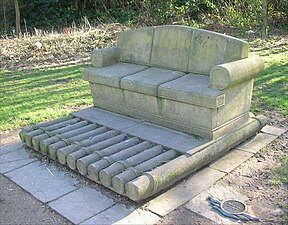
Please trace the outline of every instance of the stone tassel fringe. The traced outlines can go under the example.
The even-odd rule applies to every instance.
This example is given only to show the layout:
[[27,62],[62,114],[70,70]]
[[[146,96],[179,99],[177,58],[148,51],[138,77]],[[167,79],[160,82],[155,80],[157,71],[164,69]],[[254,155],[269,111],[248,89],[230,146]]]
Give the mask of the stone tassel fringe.
[[114,176],[120,173],[124,170],[130,167],[132,167],[149,159],[158,155],[163,152],[163,150],[162,146],[157,146],[153,147],[133,156],[121,161],[116,162],[110,166],[104,169],[99,172],[99,178],[102,184],[106,186],[107,187],[111,187],[111,181]]
[[83,157],[77,160],[76,165],[78,170],[80,174],[85,175],[87,174],[87,166],[101,159],[106,156],[109,156],[118,152],[122,150],[130,147],[139,143],[140,141],[138,138],[134,137],[127,140],[121,142],[112,146],[106,148],[99,151],[97,150],[96,152],[94,149],[94,145],[87,147],[90,150],[88,151],[93,151],[93,153],[89,155]]
[[143,151],[151,146],[151,144],[149,141],[145,141],[129,148],[123,150],[115,154],[108,157],[104,157],[100,160],[88,166],[88,176],[90,179],[94,181],[99,182],[99,171],[109,166],[118,160],[122,160],[137,154]]
[[85,147],[98,143],[98,142],[106,140],[108,138],[110,138],[115,136],[119,133],[117,131],[113,130],[111,130],[92,137],[93,138],[86,139],[82,141],[78,142],[73,142],[72,144],[62,148],[58,149],[57,154],[58,161],[63,164],[66,164],[67,162],[67,156],[72,153],[75,152],[83,147]]
[[178,153],[174,150],[170,150],[165,152],[142,163],[134,167],[129,167],[128,169],[117,175],[112,178],[112,184],[113,190],[120,194],[124,194],[125,192],[125,184],[141,175],[145,172],[155,168],[156,167],[178,156]]
[[[73,137],[66,139],[62,139],[57,142],[52,144],[48,146],[48,155],[53,159],[57,159],[61,164],[65,164],[66,162],[66,155],[62,157],[58,153],[58,149],[64,148],[65,147],[73,143],[77,143],[82,141],[86,139],[89,139],[94,136],[97,135],[105,133],[108,129],[106,127],[102,127],[98,128],[97,127],[96,125],[92,124],[93,125],[91,130],[90,131],[91,126],[90,128],[91,125],[89,125],[85,128],[88,129],[82,133],[80,131],[79,134]],[[93,127],[97,128],[98,129],[94,129]]]
[[[84,147],[83,147],[78,150],[68,155],[66,158],[67,165],[72,169],[75,170],[76,168],[76,161],[81,158],[92,153],[91,149]],[[100,150],[107,147],[111,146],[120,142],[124,140],[128,136],[125,134],[119,134],[119,135],[112,137],[106,140],[100,142],[93,146],[95,150]]]
[[64,121],[69,120],[73,118],[74,117],[70,115],[70,116],[61,117],[51,121],[49,121],[35,125],[30,126],[22,129],[19,134],[20,138],[24,143],[26,138],[25,138],[27,133],[31,132],[40,128],[41,127],[47,127],[52,125],[57,124]]
[[[97,125],[95,124],[89,124],[73,130],[71,130],[62,134],[59,134],[51,137],[40,142],[40,151],[46,153],[47,155],[49,147],[53,144],[57,143],[61,141],[69,143],[68,139],[72,137],[74,137],[80,134],[82,134],[88,132],[97,128]],[[56,159],[56,155],[55,153],[53,158],[50,154],[49,156],[53,159],[55,160]]]
[[29,132],[24,135],[25,143],[30,147],[32,147],[32,138],[36,136],[40,135],[46,132],[50,132],[54,130],[60,129],[70,124],[76,123],[77,122],[81,120],[78,118],[73,118],[75,119],[66,120],[62,122],[49,126],[45,127],[39,127],[39,129]]

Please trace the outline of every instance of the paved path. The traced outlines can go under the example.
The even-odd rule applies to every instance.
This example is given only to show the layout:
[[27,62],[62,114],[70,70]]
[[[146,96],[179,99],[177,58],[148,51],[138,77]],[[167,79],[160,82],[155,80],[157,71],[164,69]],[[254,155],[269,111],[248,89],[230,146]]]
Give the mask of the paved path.
[[[170,216],[176,208],[180,207],[183,212],[195,212],[217,222],[218,221],[228,221],[216,214],[207,213],[206,199],[207,191],[213,184],[252,156],[258,151],[281,135],[285,130],[269,126],[266,126],[255,138],[243,144],[209,166],[197,172],[167,191],[145,203],[137,204],[118,196],[113,193],[78,176],[74,173],[55,163],[50,163],[34,155],[34,152],[28,149],[19,141],[6,145],[0,147],[0,177],[1,181],[0,202],[0,224],[11,223],[9,224],[21,223],[38,224],[43,222],[54,224],[60,223],[89,224],[156,224],[161,218]],[[20,211],[17,217],[13,218],[14,211]],[[24,192],[18,188],[20,187],[32,195],[31,196]],[[9,190],[14,188],[19,191],[13,192]],[[22,205],[16,201],[21,199]],[[38,201],[32,200],[34,196]],[[60,216],[53,212],[54,209]]]

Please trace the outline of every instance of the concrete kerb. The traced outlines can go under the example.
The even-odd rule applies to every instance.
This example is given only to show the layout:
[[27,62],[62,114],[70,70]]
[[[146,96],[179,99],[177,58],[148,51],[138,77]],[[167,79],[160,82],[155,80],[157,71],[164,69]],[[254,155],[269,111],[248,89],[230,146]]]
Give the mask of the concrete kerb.
[[[187,179],[173,188],[153,199],[141,207],[143,209],[130,209],[119,211],[120,215],[111,222],[115,223],[122,222],[133,223],[138,218],[140,224],[145,222],[144,218],[148,216],[153,224],[161,218],[180,206],[189,207],[184,204],[190,201],[190,209],[193,201],[200,194],[212,186],[217,181],[233,170],[251,157],[258,151],[270,143],[286,131],[284,129],[276,128],[269,126],[265,126],[258,135],[251,140],[236,148],[235,151],[231,151],[223,157],[219,159],[205,168],[191,176]],[[88,218],[81,219],[81,221],[71,221],[78,223],[82,221],[83,224],[98,220],[100,218],[104,218],[112,212],[123,206],[117,204],[113,205],[103,210],[98,214],[92,215]],[[2,157],[4,156],[10,158],[7,156],[15,151],[22,151],[23,149],[17,142],[9,145],[0,146],[0,153]],[[46,196],[38,192],[31,192],[28,186],[21,182],[16,182],[21,187],[32,194],[36,198],[45,202],[49,201],[46,194]],[[38,162],[30,162],[25,165],[21,165],[8,173],[4,172],[4,175],[9,177],[13,180],[12,174],[15,175],[17,171],[21,171],[25,166],[29,165],[31,166]],[[52,207],[59,213],[66,218],[68,217],[62,209],[57,211],[56,207]],[[253,148],[253,152],[248,152],[249,148],[249,143]],[[60,197],[54,200],[60,202],[62,197],[60,193]],[[3,168],[4,163],[10,163],[2,161],[0,164]],[[73,193],[79,189],[72,190],[68,193]],[[30,182],[31,177],[29,175],[29,179],[24,179]],[[194,212],[202,215],[199,210]],[[230,165],[227,167],[223,169],[223,165]],[[264,136],[266,141],[263,142]],[[37,178],[34,176],[33,181]],[[12,147],[15,150],[11,150]],[[202,181],[208,181],[203,183]]]

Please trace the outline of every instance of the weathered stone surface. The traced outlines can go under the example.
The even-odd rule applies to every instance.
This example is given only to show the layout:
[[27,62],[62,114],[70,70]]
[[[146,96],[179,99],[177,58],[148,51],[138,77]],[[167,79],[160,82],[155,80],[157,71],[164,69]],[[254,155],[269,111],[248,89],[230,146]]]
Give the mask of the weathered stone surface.
[[261,132],[268,134],[275,135],[275,136],[279,136],[286,132],[287,130],[280,128],[268,125],[266,125],[266,126],[262,128]]
[[[79,118],[73,118],[63,121],[62,122],[47,126],[48,127],[40,127],[37,129],[27,133],[25,133],[24,139],[25,137],[25,142],[28,146],[32,147],[32,140],[33,138],[48,132],[53,132],[51,131],[57,130],[63,128],[64,128],[70,124],[77,123],[79,120]],[[38,143],[35,139],[34,144],[35,145],[37,150],[38,150],[38,146],[39,142]]]
[[93,217],[88,220],[87,220],[80,224],[82,225],[97,224],[117,224],[121,225],[132,224],[156,224],[160,219],[160,217],[148,211],[139,208],[137,209],[131,208],[127,208],[127,206],[120,204],[116,204],[116,205]]
[[58,198],[63,195],[68,193],[76,189],[77,180],[71,177],[68,177],[66,172],[61,171],[56,167],[52,165],[48,165],[39,161],[36,161],[20,168],[12,171],[5,174],[5,176],[9,177],[10,179],[30,193],[36,198],[43,202],[48,202]]
[[[128,216],[135,210],[133,207],[129,207],[125,205],[121,204],[116,204],[110,208],[96,215],[81,223],[81,225],[102,224],[116,224],[120,221],[125,219]],[[146,223],[146,218],[142,218],[144,219],[143,221],[139,220],[140,223],[138,224]],[[131,221],[134,223],[135,225],[135,221]],[[139,212],[139,216],[140,218],[140,214]]]
[[115,64],[118,62],[119,62],[119,50],[117,47],[113,47],[111,48],[97,49],[92,52],[91,59],[92,63],[95,67],[100,68]]
[[[117,135],[118,132],[114,130],[112,130],[106,132],[91,136],[92,137],[79,142],[74,142],[70,145],[64,147],[57,150],[57,158],[59,162],[63,164],[67,163],[67,157],[68,155],[78,151],[82,152],[79,154],[81,155],[83,151],[82,150],[81,148],[89,146],[95,144],[104,140],[108,138],[110,138],[116,135]],[[73,164],[69,165],[71,166],[70,169],[75,169],[75,165]],[[74,155],[72,155],[69,157],[73,160]],[[69,161],[72,163],[73,162],[74,164],[74,161]],[[78,155],[78,153],[75,154]]]
[[[139,112],[139,114],[141,114],[148,113],[159,117],[161,114],[161,106],[159,103],[159,98],[155,96],[140,93],[127,90],[124,90],[123,93],[124,93],[125,103],[124,107],[133,111]],[[139,118],[145,120],[145,118],[141,116]]]
[[[178,155],[176,151],[174,150],[168,150],[158,155],[143,162],[139,161],[139,165],[134,166],[136,167],[128,167],[127,170],[126,170],[121,173],[120,173],[113,177],[111,181],[112,183],[113,190],[120,194],[124,194],[126,189],[125,185],[130,181],[136,178],[142,174],[148,171],[150,171],[158,166],[160,166],[165,162],[169,161],[177,157]],[[109,180],[109,184],[110,186],[110,181],[111,177]]]
[[194,29],[190,50],[188,71],[196,73],[209,75],[209,73],[213,66],[245,58],[248,56],[248,49],[249,47],[247,42],[231,37],[221,34],[213,32],[203,30],[199,29]]
[[152,51],[151,60],[151,65],[158,66],[164,68],[169,68],[181,71],[186,72],[187,70],[189,55],[189,50],[191,39],[192,33],[192,29],[187,29],[187,27],[177,26],[159,26],[155,28],[154,35]]
[[184,75],[184,73],[182,72],[169,70],[158,68],[153,68],[153,67],[148,69],[129,76],[124,77],[121,81],[120,85],[122,89],[124,89],[149,95],[156,96],[158,96],[158,87],[162,84],[180,77]]
[[266,133],[261,133],[259,134],[251,140],[249,140],[237,147],[238,149],[247,151],[252,153],[256,153],[257,152],[277,138],[278,137],[274,135],[264,134]]
[[137,165],[158,155],[163,152],[163,150],[162,146],[157,146],[147,149],[140,153],[126,159],[119,161],[117,161],[110,166],[104,169],[99,172],[99,178],[101,182],[104,186],[111,187],[112,182],[112,178],[126,169],[133,167]]
[[[224,90],[225,96],[225,106],[219,108],[213,112],[212,117],[212,127],[215,128],[219,127],[224,126],[228,123],[234,123],[234,127],[238,127],[248,121],[252,95],[253,87],[253,79],[242,83],[231,88]],[[244,117],[242,121],[236,122],[238,117]],[[229,133],[228,129],[225,133]]]
[[[93,80],[89,78],[94,105],[107,110],[137,118],[184,132],[200,136],[206,139],[212,140],[234,131],[238,127],[248,121],[248,114],[250,106],[253,83],[252,78],[263,69],[261,61],[258,57],[248,57],[248,43],[244,41],[218,33],[182,26],[160,26],[133,30],[119,34],[118,47],[120,52],[131,67],[132,63],[153,66],[129,75],[121,76],[109,74]],[[159,69],[163,71],[167,68],[177,71],[173,72],[190,72],[190,74],[177,79],[170,77],[166,74],[159,73]],[[218,68],[217,73],[211,72],[210,83],[211,88],[209,88],[209,74],[212,67]],[[246,65],[250,65],[249,72]],[[105,77],[106,83],[101,81]],[[213,88],[225,89],[221,91]],[[118,80],[121,80],[120,88]]]
[[5,173],[9,171],[11,171],[27,164],[34,162],[36,159],[31,157],[30,153],[26,151],[21,142],[18,142],[10,144],[0,147],[0,151],[1,153],[3,148],[3,154],[0,155],[0,173]]
[[134,64],[124,63],[120,63],[102,68],[89,68],[85,69],[82,73],[83,79],[90,82],[109,86],[120,88],[120,82],[121,78],[125,77],[125,76],[133,74],[137,72],[139,72],[148,68],[149,67]]
[[20,138],[23,142],[24,140],[25,142],[26,134],[35,130],[39,129],[39,127],[47,127],[52,125],[55,124],[68,120],[72,118],[72,116],[64,116],[66,117],[61,117],[54,120],[49,121],[27,127],[23,128],[19,133]]
[[145,141],[119,152],[108,157],[104,157],[104,158],[94,163],[89,165],[87,169],[88,169],[88,177],[94,181],[96,181],[96,183],[99,179],[99,174],[100,170],[104,169],[108,167],[112,164],[119,160],[122,160],[130,157],[139,153],[143,151],[150,146],[151,146],[151,143],[147,141]]
[[184,204],[197,195],[211,186],[218,180],[224,176],[225,176],[225,173],[210,168],[206,168],[191,176],[183,182],[179,184],[175,187],[171,189],[157,197],[153,199],[144,206],[151,211],[156,213],[159,215],[164,216],[171,212],[175,209]]
[[176,150],[185,152],[194,148],[208,141],[207,140],[195,138],[195,137],[184,133],[162,127],[141,121],[130,117],[122,116],[112,113],[93,107],[85,109],[72,113],[74,115],[97,123],[103,125],[116,129],[124,131],[126,133],[157,143]]
[[248,159],[254,155],[251,153],[239,150],[234,150],[232,151],[227,153],[226,155],[219,159],[215,162],[210,165],[210,169],[211,168],[224,172],[228,173],[230,172]]
[[24,146],[23,142],[19,141],[16,142],[0,146],[0,157],[3,153],[4,154],[20,149]]
[[[33,146],[35,149],[40,151],[40,142],[43,140],[47,139],[52,136],[55,135],[60,135],[83,126],[83,125],[87,125],[89,123],[86,121],[78,122],[80,118],[76,118],[74,119],[73,123],[67,124],[65,127],[58,129],[52,131],[48,133],[49,132],[44,132],[43,134],[39,135],[36,136],[32,138],[32,142]],[[47,148],[42,148],[43,153],[47,153]],[[78,121],[76,122],[74,122],[74,121]],[[48,142],[47,144],[49,144]]]
[[124,130],[122,129],[128,128],[142,122],[142,121],[129,117],[119,115],[112,112],[105,111],[95,107],[92,107],[85,109],[72,113],[72,114],[81,118],[86,119],[99,124],[119,130]]
[[[67,165],[72,169],[76,169],[76,161],[81,158],[87,155],[92,153],[93,151],[92,149],[88,149],[88,148],[83,147],[78,150],[74,152],[67,155],[66,160]],[[106,139],[95,144],[93,149],[95,149],[95,151],[100,150],[118,143],[123,141],[126,137],[126,135],[124,134],[119,134],[119,135],[111,137],[112,138]]]
[[93,153],[86,156],[77,160],[77,168],[80,174],[85,175],[87,174],[87,166],[97,161],[98,161],[104,157],[114,154],[122,150],[133,146],[138,144],[141,141],[137,138],[135,137],[130,139],[129,139],[101,150],[95,150],[93,147],[93,145],[86,148],[91,149],[92,152],[93,150]]
[[124,130],[127,133],[162,145],[179,151],[186,152],[206,142],[208,141],[203,139],[198,139],[190,135],[180,132],[155,125],[148,123],[144,122],[142,123]]
[[146,64],[146,65],[150,64],[150,60],[152,44],[154,29],[153,27],[149,27],[145,28],[141,28],[136,30],[131,30],[124,32],[122,32],[118,34],[117,45],[120,50],[120,60],[123,62],[133,62],[139,64]]
[[[215,139],[223,135],[234,131],[236,127],[240,126],[248,120],[248,112],[250,105],[250,100],[246,102],[246,99],[251,99],[251,97],[253,82],[243,83],[235,88],[226,90],[227,94],[225,92],[226,101],[225,106],[213,109],[168,99],[169,98],[161,98],[130,91],[110,87],[102,85],[92,84],[91,88],[95,106],[111,111],[147,121],[173,129],[188,133],[197,135],[207,139]],[[239,104],[239,102],[243,102],[243,104]]]
[[210,74],[210,79],[209,86],[216,89],[223,90],[229,87],[245,81],[253,79],[261,73],[264,69],[264,64],[263,60],[259,57],[255,55],[250,55],[249,57],[244,59],[231,62],[215,66],[211,69]]
[[201,147],[197,153],[193,152],[193,156],[182,155],[158,167],[151,171],[147,172],[141,176],[129,182],[125,186],[126,192],[128,197],[135,201],[138,201],[154,194],[167,187],[171,185],[177,181],[200,168],[224,154],[229,150],[253,135],[262,128],[265,124],[265,119],[258,115],[257,119],[252,119],[242,127],[233,133],[222,137],[221,139],[211,141],[209,144],[208,142],[202,150]]
[[97,125],[95,124],[90,124],[90,125],[74,130],[72,130],[64,134],[60,135],[54,136],[45,140],[46,141],[41,141],[40,146],[42,153],[44,148],[46,150],[45,151],[52,159],[56,160],[57,154],[57,150],[68,145],[68,144],[72,143],[76,141],[81,141],[86,138],[88,137],[88,138],[94,135],[101,133],[101,130],[106,131],[106,129],[102,127],[97,129]]
[[225,95],[221,91],[213,90],[208,87],[209,78],[207,76],[194,74],[190,74],[164,84],[159,87],[159,97],[187,103],[194,105],[203,106],[209,108],[218,108],[221,106],[225,105]]
[[100,192],[95,189],[87,187],[82,187],[56,200],[49,203],[49,206],[68,219],[73,223],[78,224],[103,211],[115,204],[113,200],[107,197]]

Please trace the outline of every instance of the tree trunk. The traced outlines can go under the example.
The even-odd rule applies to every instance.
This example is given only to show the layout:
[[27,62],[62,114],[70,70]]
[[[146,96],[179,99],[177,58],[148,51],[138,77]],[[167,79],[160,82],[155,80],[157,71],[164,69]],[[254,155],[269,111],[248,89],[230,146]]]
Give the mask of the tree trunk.
[[7,24],[6,13],[6,9],[5,0],[3,0],[3,15],[4,19],[3,17],[4,29],[4,34],[7,34]]
[[79,9],[79,4],[78,0],[74,0],[74,6],[77,12]]
[[15,13],[15,17],[16,33],[17,37],[21,37],[21,33],[20,22],[20,10],[18,0],[14,0]]
[[150,0],[150,14],[151,18],[155,19],[154,18],[155,14],[154,13],[155,1],[154,0]]
[[267,25],[268,27],[267,23],[268,25],[267,16],[267,0],[262,0],[262,20],[263,18],[262,25],[262,38],[266,38],[267,34]]

